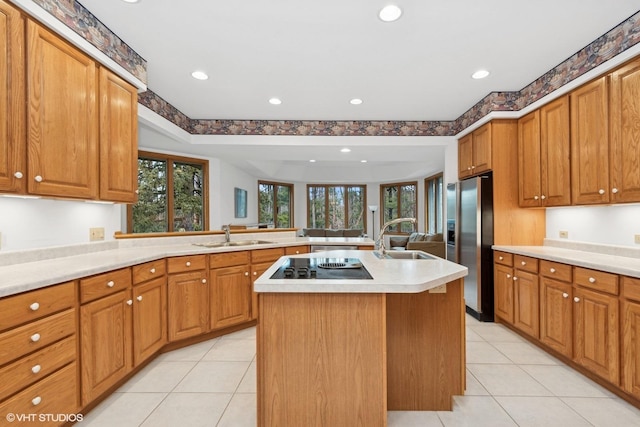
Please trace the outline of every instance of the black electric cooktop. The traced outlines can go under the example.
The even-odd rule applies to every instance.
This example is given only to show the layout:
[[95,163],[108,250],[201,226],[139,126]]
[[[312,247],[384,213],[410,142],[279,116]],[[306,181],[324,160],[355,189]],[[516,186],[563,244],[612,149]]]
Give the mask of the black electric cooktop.
[[288,258],[271,277],[271,279],[350,279],[372,279],[372,277],[362,264],[358,258]]

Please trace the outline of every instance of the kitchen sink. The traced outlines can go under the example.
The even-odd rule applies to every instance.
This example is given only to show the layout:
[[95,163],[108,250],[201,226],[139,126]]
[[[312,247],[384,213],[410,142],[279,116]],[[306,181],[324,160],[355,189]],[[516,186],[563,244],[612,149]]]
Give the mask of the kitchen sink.
[[209,248],[236,247],[243,246],[251,246],[265,244],[271,244],[275,242],[260,240],[242,240],[240,241],[223,242],[201,243],[194,243],[194,245]]
[[382,254],[378,251],[374,251],[374,255],[381,259],[394,259],[417,260],[435,260],[439,258],[435,256],[422,251],[414,250],[409,250],[399,251],[391,250],[393,251],[388,251]]

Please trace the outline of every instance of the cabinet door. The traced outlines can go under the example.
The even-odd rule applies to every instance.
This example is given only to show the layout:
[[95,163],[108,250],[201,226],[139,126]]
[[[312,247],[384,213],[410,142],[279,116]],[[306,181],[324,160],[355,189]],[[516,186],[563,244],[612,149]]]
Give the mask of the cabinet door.
[[252,294],[251,303],[251,320],[254,320],[258,318],[258,294],[253,291],[253,282],[265,272],[273,263],[271,262],[266,262],[268,263],[252,264],[251,269],[251,296]]
[[519,206],[524,207],[537,207],[541,205],[541,166],[540,162],[541,158],[540,133],[540,114],[539,109],[523,117],[518,120],[518,162],[519,184]]
[[611,156],[610,160],[611,174],[611,198],[613,202],[640,202],[640,129],[637,125],[640,121],[640,60],[637,60],[611,74],[611,112]]
[[137,286],[133,290],[133,350],[134,366],[136,366],[157,352],[167,341],[167,291],[166,278],[162,277]]
[[622,306],[624,315],[623,332],[623,368],[622,378],[624,390],[637,397],[640,397],[640,304],[628,301],[624,301]]
[[98,135],[97,78],[96,64],[93,60],[36,23],[28,21],[27,75],[28,103],[28,167],[29,175],[28,188],[30,193],[54,196],[94,199],[98,193]]
[[574,287],[574,357],[576,361],[594,373],[606,379],[613,384],[619,384],[619,326],[618,297],[591,291],[578,287]]
[[540,109],[540,143],[541,167],[540,171],[541,185],[541,198],[543,206],[567,206],[571,204],[570,148],[570,113],[568,96],[564,96],[546,105]]
[[238,266],[214,269],[211,270],[210,306],[211,308],[211,329],[217,329],[242,323],[250,320],[251,288],[248,265]]
[[539,284],[538,275],[520,270],[514,270],[514,326],[535,338],[539,338]]
[[514,317],[514,293],[513,288],[514,284],[513,277],[513,272],[512,268],[497,264],[495,266],[494,282],[495,286],[495,315],[499,317],[508,323],[513,325]]
[[204,270],[169,275],[168,280],[168,337],[169,341],[175,341],[205,333],[208,329],[208,313],[209,309],[208,296],[208,286],[206,274]]
[[137,187],[137,168],[138,140],[137,121],[137,89],[105,68],[101,66],[100,71],[100,199],[105,200],[129,203],[134,203],[137,199],[136,191]]
[[473,157],[472,174],[477,174],[492,170],[492,140],[491,123],[488,123],[473,132]]
[[571,93],[571,164],[572,200],[574,204],[586,204],[605,203],[609,201],[609,174],[608,103],[606,77],[602,77],[577,89]]
[[0,0],[0,84],[2,88],[0,92],[0,146],[0,191],[5,191],[22,193],[26,191],[25,183],[26,177],[25,97],[24,66],[25,62],[24,51],[24,21],[19,11]]
[[126,375],[132,369],[132,324],[130,300],[130,291],[127,289],[81,306],[80,328],[81,332],[82,398],[82,406],[86,405],[106,391]]
[[471,167],[473,163],[473,135],[470,133],[459,140],[458,147],[458,164],[459,178],[461,179],[472,175],[472,171]]
[[572,303],[572,286],[568,283],[562,283],[542,276],[540,283],[540,340],[545,344],[568,357],[572,357],[572,336],[573,322],[572,312],[573,308]]

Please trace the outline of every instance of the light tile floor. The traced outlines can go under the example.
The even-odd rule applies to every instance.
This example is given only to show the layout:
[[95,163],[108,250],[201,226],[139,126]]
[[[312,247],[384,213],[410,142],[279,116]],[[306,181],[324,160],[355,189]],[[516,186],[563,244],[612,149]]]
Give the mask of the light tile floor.
[[[447,427],[451,426],[488,427],[512,426],[531,427],[563,427],[586,426],[621,427],[640,426],[640,411],[499,324],[481,323],[467,315],[467,388],[465,396],[454,397],[454,411],[420,412],[390,411],[388,418],[388,427]],[[239,427],[256,425],[256,398],[255,327],[161,355],[86,416],[80,426],[85,427],[175,427],[196,427],[200,426]]]

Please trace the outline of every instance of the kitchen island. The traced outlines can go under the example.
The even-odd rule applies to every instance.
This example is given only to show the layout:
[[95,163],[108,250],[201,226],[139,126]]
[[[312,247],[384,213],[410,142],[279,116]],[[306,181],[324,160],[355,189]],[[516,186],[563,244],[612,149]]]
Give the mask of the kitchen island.
[[[258,426],[303,425],[386,426],[388,410],[452,410],[452,395],[463,395],[465,383],[465,346],[463,278],[467,273],[466,268],[439,258],[427,260],[397,259],[380,259],[371,251],[336,251],[308,254],[281,258],[254,283],[254,290],[259,293],[260,317],[257,335]],[[370,274],[372,279],[271,278],[284,263],[297,258],[357,259]]]

